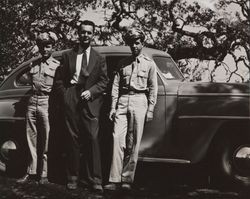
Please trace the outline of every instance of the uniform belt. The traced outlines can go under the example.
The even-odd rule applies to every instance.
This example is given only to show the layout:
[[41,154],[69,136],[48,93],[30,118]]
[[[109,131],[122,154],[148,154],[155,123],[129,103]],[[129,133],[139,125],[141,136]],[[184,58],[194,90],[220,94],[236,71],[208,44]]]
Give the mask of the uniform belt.
[[83,85],[81,84],[75,83],[71,84],[73,83],[70,83],[67,88],[74,87],[77,89],[82,89],[83,87]]
[[44,91],[33,91],[32,95],[33,93],[33,95],[42,96],[49,96],[50,92]]
[[140,94],[144,94],[148,91],[146,90],[121,90],[120,94],[121,92],[121,95],[131,95]]

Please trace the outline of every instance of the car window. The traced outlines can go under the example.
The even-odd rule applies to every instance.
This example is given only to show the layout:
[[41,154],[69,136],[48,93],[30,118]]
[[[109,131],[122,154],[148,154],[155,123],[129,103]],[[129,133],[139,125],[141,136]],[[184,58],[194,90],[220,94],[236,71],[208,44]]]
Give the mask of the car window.
[[129,56],[122,55],[124,56],[111,56],[107,55],[106,58],[107,67],[108,73],[108,77],[111,79],[113,79],[114,71],[115,69],[118,65],[119,61]]
[[160,57],[153,57],[154,60],[156,64],[161,71],[165,78],[166,77],[168,79],[183,79],[182,75],[178,69],[177,66],[171,58],[167,57],[162,57],[158,56]]
[[16,81],[16,85],[19,86],[31,86],[31,79],[29,74],[30,68],[28,67],[23,67],[26,69],[22,70],[22,72],[17,76]]
[[3,81],[5,77],[3,76],[5,75],[0,75],[0,83]]
[[[171,59],[163,57],[155,57],[154,60],[159,68],[161,70],[165,77],[172,79],[176,79],[178,76],[179,78],[178,74],[176,74],[178,71],[175,73],[173,72],[175,68],[176,67]],[[121,55],[117,56],[111,55],[113,56],[106,55],[106,60],[108,72],[108,76],[111,81],[113,81],[114,71],[118,64],[120,60],[125,59],[123,58],[129,57],[125,55],[119,56]],[[25,69],[17,76],[16,81],[16,85],[19,86],[31,86],[31,79],[29,73],[29,67],[24,67]],[[169,71],[171,71],[171,73],[169,74],[168,70]],[[170,76],[170,74],[175,74],[173,75]],[[56,59],[59,59],[57,56]]]
[[[118,64],[120,60],[124,59],[125,58],[129,56],[125,56],[125,55],[123,56],[106,56],[106,60],[108,71],[108,76],[110,80],[110,82],[113,82],[114,75],[114,71]],[[158,80],[158,85],[161,85],[162,83],[162,82],[160,78],[156,79]]]
[[[18,87],[23,86],[31,86],[31,78],[29,74],[30,68],[27,66],[22,67],[25,68],[25,69],[21,71],[19,75],[17,75],[16,82],[16,84]],[[57,59],[59,61],[61,60],[61,56],[57,56],[53,58]]]

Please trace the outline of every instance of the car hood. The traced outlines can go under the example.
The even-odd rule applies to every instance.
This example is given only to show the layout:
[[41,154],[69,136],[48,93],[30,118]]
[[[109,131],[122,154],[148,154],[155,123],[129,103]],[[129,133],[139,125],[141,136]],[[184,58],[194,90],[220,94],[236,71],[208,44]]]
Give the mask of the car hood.
[[207,83],[201,82],[203,83],[197,82],[181,82],[178,89],[178,94],[181,95],[228,95],[239,95],[250,96],[250,87],[249,83]]
[[218,118],[239,117],[246,117],[243,119],[248,119],[250,115],[250,87],[248,83],[242,83],[238,84],[234,83],[199,83],[181,83],[178,90],[178,113],[179,117],[184,118],[190,117],[190,116],[199,118],[202,117],[214,117]]

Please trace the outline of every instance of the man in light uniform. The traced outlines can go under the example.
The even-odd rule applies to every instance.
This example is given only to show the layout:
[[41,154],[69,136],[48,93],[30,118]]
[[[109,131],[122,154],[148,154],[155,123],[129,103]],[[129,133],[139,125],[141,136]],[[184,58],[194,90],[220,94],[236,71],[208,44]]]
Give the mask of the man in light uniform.
[[28,104],[26,115],[26,131],[28,146],[30,151],[31,157],[27,170],[27,172],[24,177],[18,180],[18,182],[25,182],[31,179],[38,180],[41,184],[48,183],[47,174],[47,163],[48,141],[50,128],[48,115],[49,97],[53,83],[55,73],[56,69],[60,64],[60,62],[52,57],[53,47],[57,38],[55,34],[51,32],[45,32],[39,34],[36,41],[41,57],[35,61],[30,64],[31,69],[29,73],[31,80],[32,89],[32,93],[30,98]]
[[109,184],[105,186],[106,189],[115,190],[121,185],[121,189],[131,189],[131,186],[134,180],[135,171],[138,158],[138,153],[144,126],[144,120],[149,121],[153,119],[153,111],[156,103],[158,86],[157,81],[156,64],[146,55],[141,53],[143,46],[143,42],[145,38],[144,34],[139,29],[133,28],[126,33],[124,40],[130,47],[133,56],[126,58],[121,61],[115,75],[112,90],[112,102],[110,115],[110,119],[114,121],[113,142],[113,155],[109,179]]

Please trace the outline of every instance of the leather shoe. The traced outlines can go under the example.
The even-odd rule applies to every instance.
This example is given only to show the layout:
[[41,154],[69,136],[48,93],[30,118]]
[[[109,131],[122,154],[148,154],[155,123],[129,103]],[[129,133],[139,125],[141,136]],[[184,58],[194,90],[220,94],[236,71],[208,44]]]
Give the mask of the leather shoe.
[[82,190],[87,190],[91,187],[90,186],[85,180],[80,180],[79,182],[79,186],[80,186],[84,189]]
[[68,182],[67,185],[67,189],[72,190],[76,190],[78,187],[76,182]]
[[101,185],[97,184],[95,184],[92,186],[92,190],[96,193],[101,193],[99,194],[103,193],[103,189]]
[[119,184],[117,183],[110,183],[104,186],[105,191],[106,190],[111,191],[115,191],[119,189]]
[[24,183],[29,181],[32,180],[31,175],[27,174],[25,174],[22,178],[18,179],[17,180],[18,183]]
[[48,184],[49,182],[47,177],[41,177],[39,181],[39,184]]
[[127,183],[122,183],[121,188],[123,189],[121,190],[125,190],[128,191],[132,189],[131,184]]

